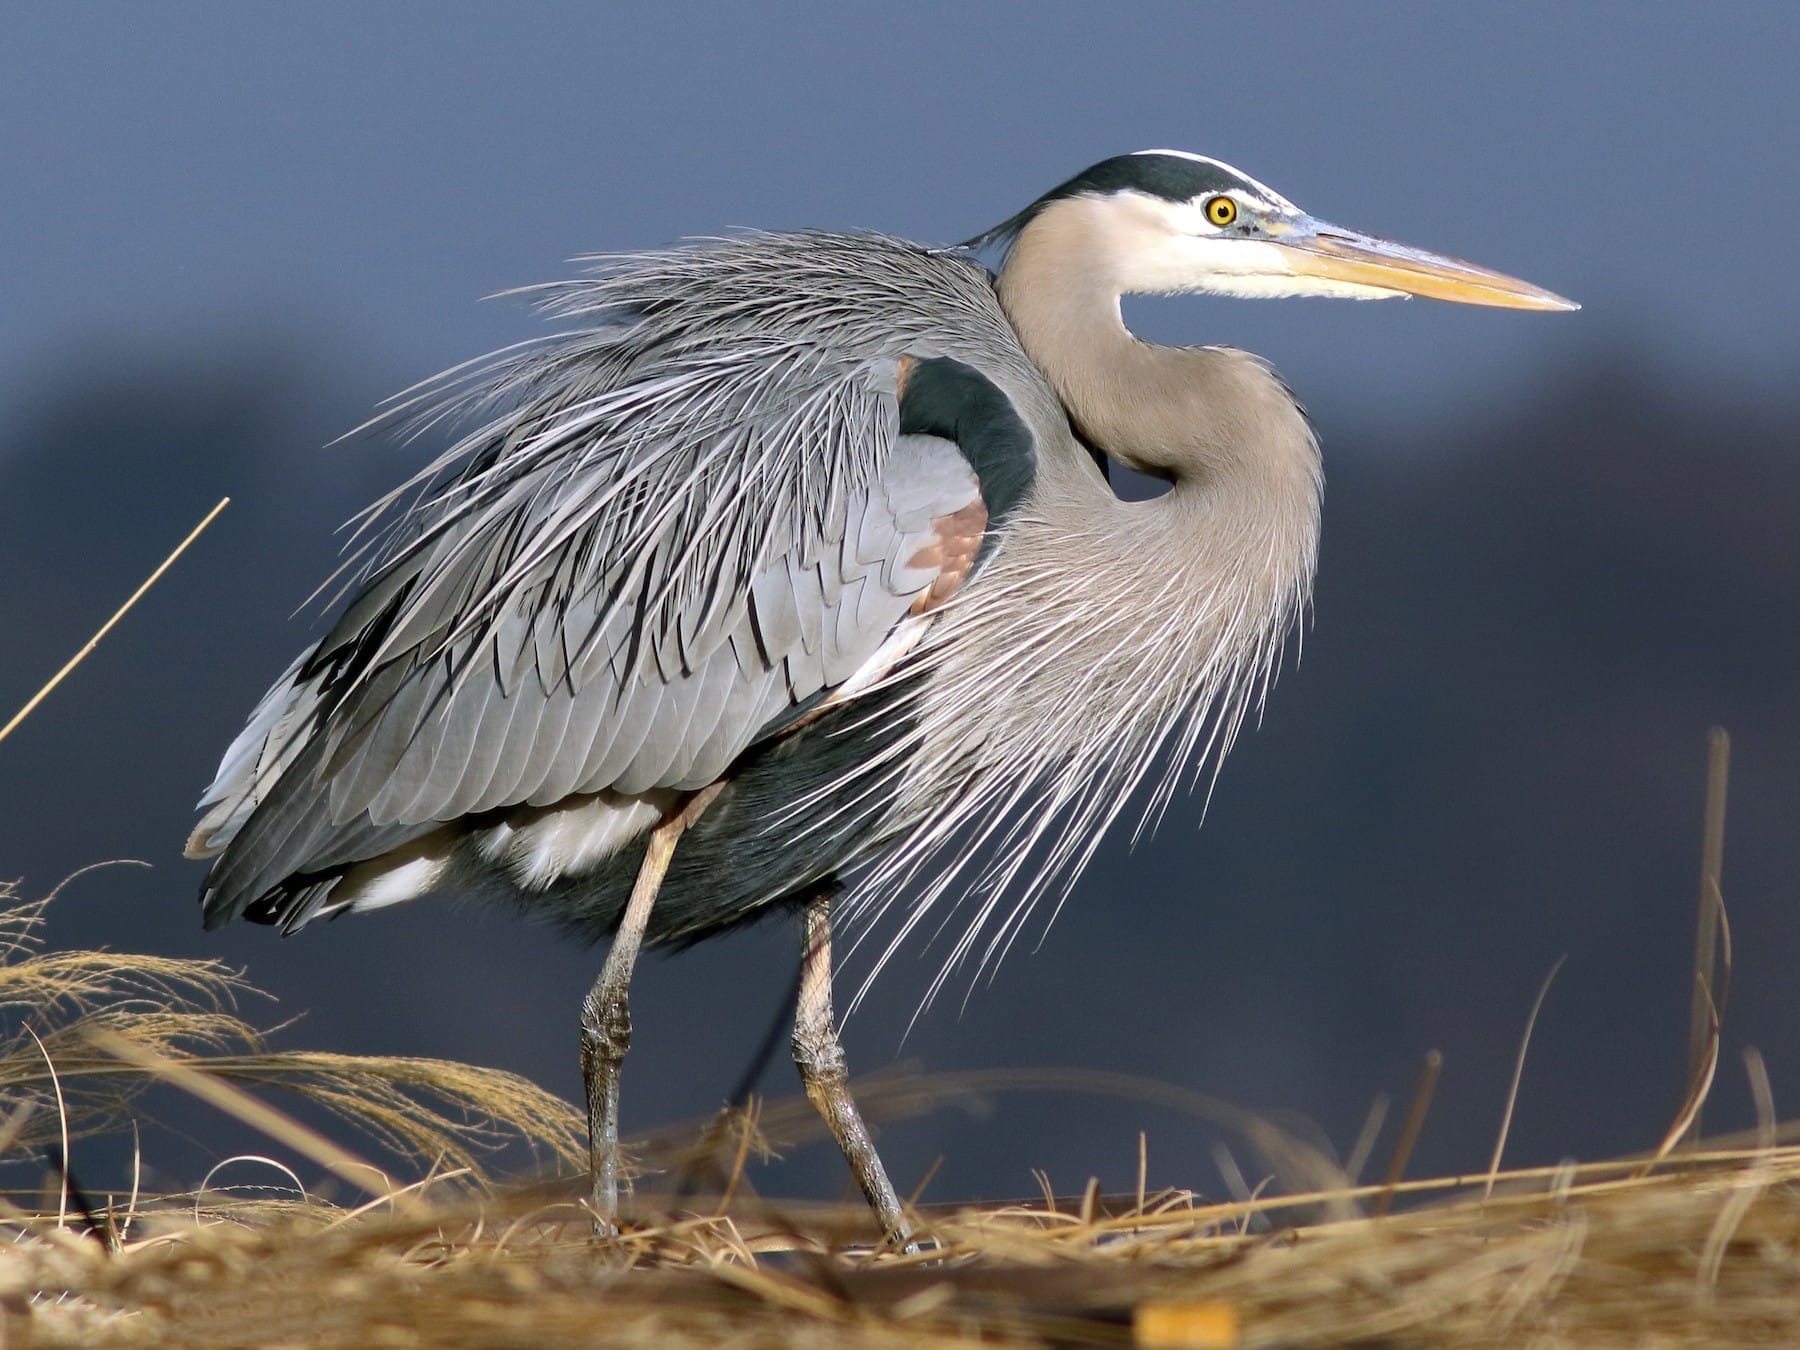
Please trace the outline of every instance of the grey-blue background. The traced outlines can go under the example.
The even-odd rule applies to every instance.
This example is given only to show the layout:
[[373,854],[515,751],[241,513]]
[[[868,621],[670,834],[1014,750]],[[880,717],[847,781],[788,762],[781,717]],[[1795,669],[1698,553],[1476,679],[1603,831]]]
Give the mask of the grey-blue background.
[[[1168,300],[1130,305],[1133,325],[1158,341],[1239,343],[1272,358],[1323,428],[1330,485],[1315,629],[1223,779],[1203,833],[1191,802],[1135,853],[1111,843],[1035,956],[1018,955],[959,1012],[953,999],[922,1019],[903,1049],[927,1068],[1066,1064],[1147,1073],[1258,1109],[1302,1113],[1346,1147],[1376,1091],[1405,1091],[1422,1051],[1441,1046],[1448,1064],[1419,1164],[1484,1166],[1524,1015],[1541,976],[1566,951],[1528,1064],[1510,1157],[1539,1162],[1649,1144],[1680,1097],[1705,726],[1724,721],[1738,738],[1726,879],[1739,952],[1715,1124],[1748,1118],[1737,1050],[1763,1048],[1782,1104],[1800,1078],[1792,969],[1799,947],[1800,413],[1795,233],[1800,214],[1800,13],[1790,5],[883,5],[11,5],[0,24],[0,715],[17,707],[220,494],[236,501],[203,542],[0,753],[0,871],[40,891],[85,862],[130,855],[156,864],[84,877],[55,911],[56,941],[230,958],[306,1018],[289,1043],[449,1055],[513,1067],[573,1096],[575,1006],[599,959],[531,926],[440,900],[280,940],[256,927],[201,935],[181,839],[219,752],[315,620],[287,617],[334,563],[334,526],[424,454],[368,441],[321,448],[399,386],[535,329],[517,304],[477,296],[564,274],[564,257],[746,226],[868,226],[936,242],[969,236],[1097,157],[1163,144],[1221,155],[1323,216],[1511,271],[1584,301],[1579,316],[1520,315],[1447,306]],[[941,1152],[934,1197],[1023,1193],[1041,1166],[1061,1185],[1132,1183],[1138,1129],[1150,1130],[1150,1182],[1218,1189],[1205,1130],[1160,1110],[1053,1095],[896,1126],[886,1144],[903,1189]],[[725,1092],[791,978],[793,934],[773,924],[642,969],[625,1111],[632,1128],[709,1110]],[[889,1065],[934,961],[898,963],[847,1032],[854,1067]],[[835,1160],[812,1148],[784,1184],[819,1194],[839,1184]]]

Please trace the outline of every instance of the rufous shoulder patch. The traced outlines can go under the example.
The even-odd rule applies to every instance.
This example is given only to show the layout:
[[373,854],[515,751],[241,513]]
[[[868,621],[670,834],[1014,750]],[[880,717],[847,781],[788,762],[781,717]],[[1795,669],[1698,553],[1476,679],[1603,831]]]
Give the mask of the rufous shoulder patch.
[[977,498],[965,507],[934,519],[932,538],[905,563],[909,568],[938,571],[937,579],[912,603],[911,612],[916,615],[927,613],[946,603],[968,577],[979,551],[988,524],[988,512],[982,500]]

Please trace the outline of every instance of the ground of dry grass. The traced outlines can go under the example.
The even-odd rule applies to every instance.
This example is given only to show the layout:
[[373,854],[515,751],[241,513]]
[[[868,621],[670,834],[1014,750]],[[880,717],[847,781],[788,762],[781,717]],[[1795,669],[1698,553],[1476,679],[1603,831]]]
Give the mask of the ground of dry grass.
[[[1181,1346],[1445,1345],[1793,1345],[1800,1322],[1800,1150],[1782,1147],[1705,1153],[1645,1178],[1618,1169],[1507,1178],[1492,1199],[1454,1198],[1387,1216],[1287,1225],[1290,1205],[1366,1202],[1370,1192],[1210,1207],[1177,1194],[1118,1207],[1065,1205],[943,1211],[924,1216],[932,1245],[918,1255],[877,1254],[856,1244],[867,1225],[862,1214],[755,1204],[640,1213],[622,1240],[595,1242],[577,1204],[542,1192],[433,1195],[428,1187],[355,1208],[301,1200],[225,1203],[170,1196],[140,1205],[117,1242],[50,1214],[14,1214],[0,1257],[0,1301],[9,1345],[713,1344],[821,1345],[1094,1343]],[[1273,1221],[1271,1233],[1247,1233],[1251,1212]]]
[[[242,979],[220,965],[105,953],[44,951],[37,941],[43,907],[14,903],[0,915],[0,1157],[66,1158],[74,1140],[129,1123],[146,1086],[174,1083],[258,1132],[265,1185],[230,1191],[204,1179],[191,1194],[91,1194],[53,1167],[45,1190],[0,1204],[0,1338],[8,1345],[86,1346],[702,1344],[786,1345],[1127,1344],[1171,1346],[1786,1345],[1800,1343],[1800,1150],[1767,1118],[1756,1139],[1676,1150],[1672,1141],[1656,1158],[1355,1188],[1304,1146],[1245,1116],[1230,1120],[1293,1186],[1221,1206],[1180,1192],[1057,1199],[1010,1207],[928,1209],[918,1219],[928,1241],[916,1254],[876,1250],[864,1211],[779,1203],[754,1193],[744,1168],[765,1127],[789,1135],[805,1105],[779,1104],[637,1145],[650,1168],[620,1239],[594,1240],[574,1182],[583,1140],[574,1109],[516,1077],[453,1063],[274,1050],[238,1013]],[[504,1140],[531,1141],[551,1181],[502,1183],[482,1170]],[[995,1083],[930,1080],[873,1085],[892,1110]],[[318,1131],[275,1106],[277,1087],[321,1104],[343,1128]],[[416,1160],[410,1181],[357,1156],[351,1139],[385,1157]]]

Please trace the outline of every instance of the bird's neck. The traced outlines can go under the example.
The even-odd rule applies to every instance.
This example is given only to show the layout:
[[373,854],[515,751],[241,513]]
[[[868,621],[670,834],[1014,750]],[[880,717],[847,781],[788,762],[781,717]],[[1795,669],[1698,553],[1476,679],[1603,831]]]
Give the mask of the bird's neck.
[[1281,381],[1258,359],[1228,347],[1169,348],[1146,343],[1129,333],[1119,308],[1124,268],[1110,252],[1120,246],[1107,235],[1090,203],[1077,199],[1048,208],[1026,225],[1013,245],[997,282],[998,297],[1027,354],[1046,377],[1084,439],[1120,464],[1173,482],[1172,506],[1246,495],[1267,506],[1281,505],[1316,522],[1320,474],[1317,444],[1303,413]]
[[[1096,482],[1086,491],[1070,483],[1038,503],[1051,551],[1082,551],[1096,594],[1095,614],[1152,616],[1189,633],[1201,666],[1226,649],[1255,664],[1268,656],[1267,636],[1284,633],[1309,596],[1319,536],[1322,477],[1318,445],[1304,414],[1282,382],[1257,358],[1230,348],[1165,348],[1140,342],[1125,327],[1119,309],[1119,272],[1103,252],[1104,240],[1085,235],[1083,213],[1051,209],[1034,219],[1016,240],[998,282],[999,299],[1027,354],[1044,375],[1087,442],[1122,464],[1170,480],[1171,490],[1150,501],[1120,502]],[[1237,626],[1242,616],[1259,616],[1248,631]]]

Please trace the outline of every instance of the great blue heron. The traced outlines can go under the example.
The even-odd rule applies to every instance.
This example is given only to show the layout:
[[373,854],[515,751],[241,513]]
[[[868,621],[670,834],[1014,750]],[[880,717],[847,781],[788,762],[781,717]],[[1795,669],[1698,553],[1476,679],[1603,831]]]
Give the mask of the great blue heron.
[[[1160,764],[1150,809],[1165,803],[1184,768],[1216,770],[1252,703],[1260,704],[1313,576],[1322,484],[1318,443],[1296,399],[1261,359],[1229,347],[1161,348],[1137,340],[1121,322],[1122,293],[1379,298],[1404,294],[1529,309],[1574,309],[1572,302],[1501,274],[1319,222],[1264,185],[1211,158],[1158,149],[1096,163],[962,249],[934,249],[871,234],[755,234],[599,259],[586,277],[543,288],[543,308],[587,325],[503,352],[416,389],[401,407],[423,421],[472,416],[475,429],[370,513],[388,521],[336,625],[292,664],[254,711],[204,797],[189,855],[213,858],[202,896],[209,928],[240,915],[292,931],[321,916],[380,908],[443,889],[489,893],[613,946],[581,1016],[595,1214],[604,1227],[618,1212],[618,1075],[629,1038],[628,979],[641,942],[686,944],[782,905],[803,911],[804,947],[792,1049],[808,1096],[826,1119],[890,1240],[905,1240],[909,1225],[848,1091],[830,994],[832,918],[869,919],[904,897],[901,937],[955,887],[974,911],[947,964],[998,959],[1037,899],[1073,878],[1134,789]],[[1103,458],[1169,481],[1154,501],[1120,502],[1097,467]],[[1005,247],[997,276],[970,248]]]

